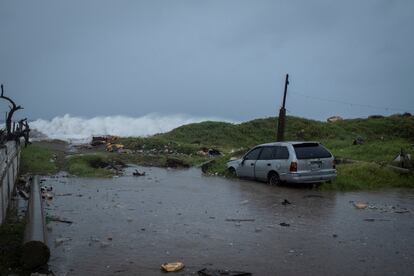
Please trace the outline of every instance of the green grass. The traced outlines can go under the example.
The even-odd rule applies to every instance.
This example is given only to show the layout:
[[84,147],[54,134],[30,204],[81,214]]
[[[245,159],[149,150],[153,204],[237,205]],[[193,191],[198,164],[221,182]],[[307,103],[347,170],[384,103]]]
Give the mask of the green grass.
[[58,173],[58,167],[54,158],[55,151],[42,146],[33,144],[28,146],[25,149],[23,146],[21,153],[21,174],[27,173],[38,174],[44,175]]
[[[233,156],[238,157],[252,147],[258,144],[275,141],[277,124],[277,117],[257,119],[239,124],[209,121],[181,126],[167,133],[160,134],[145,138],[120,138],[117,142],[125,145],[127,149],[143,151],[141,153],[127,154],[76,155],[65,160],[63,165],[55,164],[50,162],[52,151],[32,145],[23,151],[22,165],[23,171],[53,173],[62,168],[77,176],[107,177],[113,174],[109,171],[91,166],[90,162],[96,159],[119,158],[128,163],[135,163],[143,165],[165,167],[168,159],[176,158],[191,166],[196,166],[211,160],[215,161],[208,166],[208,173],[213,174],[226,175],[226,162]],[[331,150],[336,157],[369,162],[360,164],[367,170],[362,169],[354,164],[342,164],[338,166],[339,176],[330,187],[343,190],[358,189],[369,189],[387,187],[411,187],[412,176],[403,176],[384,168],[384,165],[390,163],[403,147],[408,152],[414,154],[414,116],[395,116],[376,118],[346,120],[330,123],[288,116],[286,123],[286,140],[309,140],[320,141]],[[213,158],[198,155],[197,152],[204,148],[214,148],[224,152],[224,156]],[[351,145],[356,136],[361,136],[366,140],[364,145]]]
[[380,162],[380,163],[392,161],[400,151],[402,147],[408,152],[414,153],[414,144],[404,139],[398,138],[399,139],[387,140],[374,140],[368,141],[363,145],[352,145],[349,141],[337,140],[327,140],[322,142],[325,146],[331,150],[334,155],[339,158],[344,158],[356,160],[367,161]]
[[[146,138],[121,138],[120,143],[131,149],[153,149],[161,150],[167,147],[186,154],[194,153],[204,147],[211,148],[217,148],[228,153],[231,149],[248,148],[261,143],[275,141],[276,136],[277,118],[270,118],[258,119],[239,124],[209,121],[181,126],[167,133],[161,134]],[[351,145],[356,136],[360,135],[365,138],[368,144],[380,141],[387,143],[393,143],[398,146],[402,141],[404,146],[414,143],[414,117],[387,117],[376,119],[356,119],[340,121],[335,123],[330,123],[288,116],[286,124],[286,140],[315,140],[329,143],[342,147]]]
[[21,265],[20,261],[22,253],[22,246],[23,242],[24,230],[25,226],[23,221],[18,221],[16,218],[16,210],[8,210],[8,216],[5,221],[0,227],[0,275],[7,275],[21,271]]
[[357,162],[357,163],[337,165],[338,177],[331,183],[326,183],[321,186],[321,189],[326,190],[364,190],[384,188],[414,188],[414,174],[400,174],[390,169],[375,163]]
[[111,161],[106,154],[80,154],[76,155],[72,155],[67,157],[66,168],[68,172],[72,175],[82,177],[111,177],[115,174],[112,171],[94,166],[96,164],[102,162],[107,162]]

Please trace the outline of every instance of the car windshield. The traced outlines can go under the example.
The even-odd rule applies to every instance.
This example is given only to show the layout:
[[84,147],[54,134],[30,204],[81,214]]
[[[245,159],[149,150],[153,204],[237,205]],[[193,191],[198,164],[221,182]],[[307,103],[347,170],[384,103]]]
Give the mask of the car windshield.
[[293,145],[295,151],[298,159],[309,159],[324,158],[328,158],[332,157],[331,153],[327,150],[321,145],[317,143],[303,143],[301,144],[297,144]]

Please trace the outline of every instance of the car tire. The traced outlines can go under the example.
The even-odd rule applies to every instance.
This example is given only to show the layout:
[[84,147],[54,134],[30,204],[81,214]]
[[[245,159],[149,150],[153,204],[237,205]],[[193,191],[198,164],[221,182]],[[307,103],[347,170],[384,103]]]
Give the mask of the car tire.
[[282,183],[281,182],[279,175],[275,172],[270,172],[268,176],[268,183],[271,185],[278,186]]
[[236,171],[234,167],[230,167],[229,166],[228,171],[231,176],[236,176]]

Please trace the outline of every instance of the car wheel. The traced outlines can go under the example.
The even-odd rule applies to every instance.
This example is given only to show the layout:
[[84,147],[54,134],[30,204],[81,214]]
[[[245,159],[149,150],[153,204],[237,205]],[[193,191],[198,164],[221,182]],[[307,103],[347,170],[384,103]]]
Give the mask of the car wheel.
[[228,171],[231,176],[236,176],[236,172],[235,168],[231,167],[227,169],[229,170]]
[[280,185],[281,182],[279,176],[276,172],[271,172],[268,177],[268,183],[271,185]]

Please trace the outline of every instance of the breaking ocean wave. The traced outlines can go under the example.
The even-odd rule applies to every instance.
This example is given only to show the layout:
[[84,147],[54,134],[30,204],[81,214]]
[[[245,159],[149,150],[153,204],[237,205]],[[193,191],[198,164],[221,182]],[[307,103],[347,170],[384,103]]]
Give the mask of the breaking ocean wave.
[[232,122],[230,121],[217,118],[207,117],[193,117],[186,115],[167,115],[151,114],[140,117],[114,116],[106,116],[90,118],[85,118],[67,115],[56,117],[50,120],[38,119],[30,123],[30,128],[36,130],[35,132],[41,136],[32,138],[37,139],[41,138],[65,140],[64,141],[81,143],[90,141],[92,136],[111,135],[125,137],[143,137],[165,132],[186,124],[195,123],[205,121],[221,121]]

